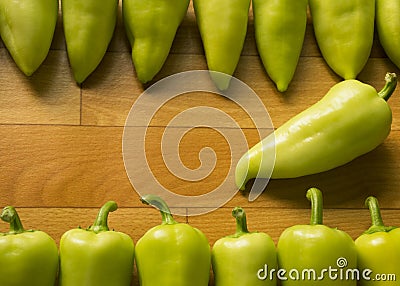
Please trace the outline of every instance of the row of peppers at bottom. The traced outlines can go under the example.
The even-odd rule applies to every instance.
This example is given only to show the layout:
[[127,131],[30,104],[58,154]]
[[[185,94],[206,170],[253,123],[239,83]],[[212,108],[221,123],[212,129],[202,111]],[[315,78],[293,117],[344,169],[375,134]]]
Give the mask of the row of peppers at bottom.
[[188,224],[175,221],[166,203],[160,197],[148,195],[141,198],[142,202],[158,208],[162,216],[162,224],[151,228],[137,242],[135,246],[129,235],[108,229],[108,213],[117,210],[117,204],[113,201],[106,202],[101,208],[93,225],[86,229],[79,228],[70,230],[62,235],[59,250],[54,240],[44,232],[24,229],[15,208],[10,206],[4,208],[0,218],[10,224],[10,232],[0,234],[0,285],[15,286],[37,285],[44,286],[53,286],[58,278],[59,285],[68,286],[90,285],[125,286],[131,285],[135,260],[140,285],[187,286],[208,286],[212,267],[215,286],[255,285],[346,285],[398,285],[396,279],[400,274],[400,228],[384,226],[377,199],[371,196],[366,199],[366,205],[370,209],[372,225],[368,230],[354,241],[346,232],[323,225],[322,192],[316,188],[310,188],[305,196],[311,201],[311,225],[296,225],[288,228],[282,233],[276,246],[270,236],[263,232],[250,232],[247,227],[245,210],[237,206],[231,213],[236,220],[236,233],[217,240],[212,249],[204,233]]

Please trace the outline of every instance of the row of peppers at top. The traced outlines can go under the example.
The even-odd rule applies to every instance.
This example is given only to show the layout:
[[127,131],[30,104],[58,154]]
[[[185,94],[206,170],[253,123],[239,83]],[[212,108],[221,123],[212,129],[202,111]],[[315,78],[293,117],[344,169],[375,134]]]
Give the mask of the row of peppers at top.
[[[307,9],[310,8],[316,39],[323,56],[329,66],[340,76],[345,79],[355,79],[368,60],[373,42],[375,20],[381,43],[389,58],[400,68],[400,1],[370,0],[252,0],[254,19],[255,37],[258,51],[267,73],[276,84],[279,91],[286,91],[294,75],[302,49],[307,23]],[[132,58],[139,81],[145,83],[152,80],[162,67],[169,53],[177,30],[186,14],[190,0],[122,0],[122,11],[127,36],[132,47]],[[61,0],[62,16],[68,56],[75,80],[80,84],[94,71],[104,56],[113,35],[117,18],[118,0],[105,0],[101,2],[94,0]],[[0,35],[19,68],[27,75],[31,75],[43,62],[50,48],[58,16],[58,0],[0,0]],[[251,0],[192,0],[209,70],[232,75],[236,69],[243,47],[247,31],[249,11]],[[219,90],[228,89],[230,78],[216,73],[210,73]]]
[[[202,231],[186,223],[178,223],[172,216],[167,204],[159,196],[147,195],[141,198],[142,202],[152,205],[160,210],[163,223],[150,229],[137,241],[136,246],[128,234],[109,229],[107,221],[109,212],[117,210],[117,204],[112,201],[105,203],[101,209],[93,225],[86,229],[79,228],[70,230],[63,234],[60,241],[59,251],[53,239],[43,231],[24,230],[15,208],[10,206],[3,209],[1,219],[10,224],[10,232],[0,234],[0,285],[15,286],[53,286],[58,276],[60,286],[130,286],[135,260],[140,286],[205,286],[209,284],[211,268],[214,274],[214,285],[219,286],[236,286],[277,285],[279,279],[282,285],[358,285],[398,285],[400,257],[400,249],[398,245],[400,237],[400,228],[386,227],[383,223],[377,199],[372,196],[367,198],[365,204],[370,210],[373,225],[354,241],[345,231],[323,225],[322,192],[316,188],[310,188],[305,195],[311,202],[311,220],[309,225],[295,225],[284,230],[279,238],[277,246],[267,233],[248,230],[245,211],[238,206],[233,209],[232,214],[236,220],[236,233],[218,239],[211,249],[207,238]],[[389,275],[387,281],[374,280],[376,274]]]

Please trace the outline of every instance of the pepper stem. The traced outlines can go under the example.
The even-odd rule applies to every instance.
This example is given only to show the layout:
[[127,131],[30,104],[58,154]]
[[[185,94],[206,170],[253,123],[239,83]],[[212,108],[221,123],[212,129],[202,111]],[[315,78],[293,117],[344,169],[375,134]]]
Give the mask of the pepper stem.
[[387,73],[385,77],[386,84],[385,85],[382,90],[378,93],[379,96],[386,101],[390,98],[394,91],[396,87],[397,83],[397,75],[394,73]]
[[234,236],[237,237],[238,237],[246,233],[249,233],[247,226],[247,222],[246,215],[245,211],[240,207],[235,207],[232,211],[232,215],[236,220],[236,232]]
[[108,222],[108,217],[109,213],[115,211],[118,207],[116,202],[114,201],[108,201],[101,207],[95,220],[92,226],[91,226],[87,229],[96,233],[107,231],[109,231]]
[[15,208],[11,206],[6,206],[3,210],[0,217],[2,221],[9,223],[10,225],[10,229],[8,233],[9,234],[17,234],[22,233],[26,230],[23,227],[22,223],[17,212]]
[[160,210],[160,211],[162,218],[162,224],[165,225],[169,225],[178,223],[174,220],[174,219],[172,215],[168,206],[164,200],[159,197],[158,196],[149,194],[142,197],[141,198],[141,202],[145,204],[150,205]]
[[374,196],[369,196],[365,201],[365,206],[369,208],[371,217],[372,225],[365,233],[370,234],[377,232],[388,232],[396,228],[391,226],[386,227],[383,222],[377,198],[373,197]]
[[311,203],[311,216],[310,225],[319,225],[323,224],[323,202],[322,193],[319,189],[315,188],[311,188],[307,191],[306,195],[307,199],[312,202]]

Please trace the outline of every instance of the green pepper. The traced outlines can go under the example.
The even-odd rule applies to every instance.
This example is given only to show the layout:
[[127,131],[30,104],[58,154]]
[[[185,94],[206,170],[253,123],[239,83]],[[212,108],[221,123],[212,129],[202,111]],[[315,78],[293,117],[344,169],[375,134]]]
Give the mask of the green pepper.
[[376,27],[378,34],[380,42],[386,54],[391,61],[399,68],[400,68],[400,5],[400,1],[396,0],[391,1],[383,0],[376,0]]
[[[265,178],[271,174],[271,178],[293,178],[323,172],[345,164],[362,155],[372,150],[382,143],[391,131],[392,113],[387,101],[394,91],[397,84],[397,75],[389,72],[385,77],[386,83],[384,87],[379,93],[371,86],[356,80],[346,80],[334,85],[322,99],[307,109],[295,116],[278,128],[244,154],[237,164],[235,176],[237,186],[243,190],[248,180],[258,177]],[[264,162],[275,159],[275,164],[273,170]]]
[[280,92],[286,91],[294,75],[302,49],[306,29],[308,0],[253,0],[253,8],[255,36],[258,52],[265,68],[269,76],[275,83]]
[[5,45],[18,67],[25,75],[30,76],[38,69],[47,56],[51,45],[58,17],[58,0],[12,0],[0,0],[0,35]]
[[93,225],[86,229],[79,228],[70,230],[63,234],[60,241],[60,269],[59,286],[91,285],[95,286],[117,286],[130,285],[133,273],[134,253],[134,245],[130,236],[124,233],[109,230],[108,223],[108,213],[117,210],[117,204],[113,201],[107,201],[101,208]]
[[208,67],[211,72],[210,75],[216,85],[220,90],[224,90],[229,87],[230,81],[239,61],[245,40],[247,29],[250,0],[193,0],[194,10],[204,49]]
[[73,75],[77,83],[81,83],[94,71],[101,61],[105,54],[114,32],[117,18],[118,4],[118,0],[109,0],[103,1],[87,0],[83,1],[79,0],[62,0],[61,2],[64,31],[68,56]]
[[364,67],[369,57],[373,43],[375,16],[375,0],[310,0],[309,2],[315,35],[317,42],[323,57],[332,70],[344,79],[355,79]]
[[147,1],[137,0],[122,0],[122,9],[126,33],[132,48],[132,59],[135,69],[137,77],[141,83],[146,83],[151,81],[154,77],[162,68],[168,56],[178,28],[186,14],[190,0],[151,0]]
[[264,273],[265,265],[273,269],[277,269],[277,257],[275,245],[272,239],[268,234],[261,232],[249,232],[247,226],[245,211],[239,207],[233,209],[232,214],[236,221],[236,234],[221,238],[215,242],[212,251],[212,266],[214,274],[214,280],[215,286],[219,286],[244,285],[248,286],[265,285],[276,285],[277,281],[273,277],[269,277]]
[[[355,240],[358,256],[358,264],[361,271],[368,271],[360,281],[361,286],[372,285],[370,286],[381,285],[398,285],[398,280],[400,276],[400,271],[399,267],[400,263],[400,247],[399,243],[400,239],[400,228],[388,226],[384,226],[377,199],[371,195],[365,202],[366,206],[369,207],[372,221],[372,226],[363,234]],[[386,275],[384,280],[375,279],[377,274],[380,275]]]
[[306,192],[307,199],[311,201],[311,216],[310,225],[296,225],[285,229],[279,238],[277,246],[279,267],[287,272],[279,274],[283,286],[298,285],[306,286],[309,285],[357,285],[357,254],[354,242],[346,232],[323,225],[323,217],[322,194],[320,190],[316,188],[311,188]]
[[53,286],[56,280],[58,268],[58,251],[56,243],[49,235],[42,231],[28,230],[24,229],[15,207],[9,206],[4,208],[0,216],[2,220],[10,224],[10,230],[6,233],[0,233],[0,285],[15,286],[24,286],[28,285],[37,286]]
[[141,198],[142,202],[158,208],[160,210],[162,218],[162,224],[154,227],[150,229],[137,241],[136,246],[135,256],[140,285],[145,286],[163,285],[164,286],[208,286],[211,263],[210,247],[206,237],[200,230],[185,223],[179,223],[175,221],[166,203],[159,197],[152,195],[146,195]]

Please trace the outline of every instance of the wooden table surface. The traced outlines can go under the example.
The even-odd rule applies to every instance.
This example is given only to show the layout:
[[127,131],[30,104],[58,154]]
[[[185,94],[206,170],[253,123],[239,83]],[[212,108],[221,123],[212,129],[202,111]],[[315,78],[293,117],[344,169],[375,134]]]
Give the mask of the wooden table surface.
[[[126,117],[132,105],[145,88],[136,78],[120,12],[118,24],[111,44],[102,62],[94,73],[80,86],[74,82],[68,61],[60,16],[51,50],[45,62],[32,77],[27,77],[19,71],[2,43],[0,45],[0,206],[12,205],[17,207],[26,228],[40,229],[50,234],[57,243],[64,232],[79,225],[87,226],[92,223],[99,207],[108,200],[115,200],[120,208],[109,216],[110,227],[128,233],[135,242],[151,227],[160,223],[160,215],[155,209],[142,205],[126,174],[122,154],[122,136]],[[235,225],[230,213],[234,206],[241,206],[247,210],[249,229],[268,232],[276,243],[283,229],[296,224],[307,224],[309,220],[309,203],[305,197],[305,191],[312,186],[320,187],[324,195],[324,223],[348,232],[354,239],[370,226],[369,211],[363,206],[366,196],[373,195],[378,197],[386,224],[400,225],[400,179],[399,175],[400,153],[400,89],[391,98],[389,103],[393,111],[392,131],[383,144],[373,151],[342,167],[321,174],[286,180],[271,180],[262,195],[254,202],[248,202],[247,196],[239,193],[221,208],[200,216],[176,216],[177,220],[188,223],[202,230],[208,238],[211,245],[219,238],[234,232]],[[286,93],[279,93],[264,71],[256,50],[252,16],[250,16],[247,38],[235,76],[250,86],[258,95],[268,110],[275,128],[318,100],[340,79],[331,71],[322,58],[315,41],[311,19],[309,19],[303,50],[294,79]],[[217,155],[219,164],[210,177],[198,182],[178,181],[163,165],[159,141],[169,119],[189,107],[204,103],[234,115],[240,114],[239,107],[215,94],[189,94],[177,98],[162,110],[148,128],[149,160],[155,174],[165,186],[182,194],[200,194],[209,192],[224,176],[230,161],[225,141],[209,128],[195,128],[182,141],[182,161],[190,168],[198,168],[198,152],[202,147],[211,145]],[[178,31],[170,54],[164,67],[153,82],[179,72],[207,68],[192,6]],[[388,60],[375,36],[371,57],[358,79],[379,89],[383,86],[385,73],[389,71],[399,73],[398,69]],[[257,142],[256,129],[247,121],[236,115],[236,120],[252,145]],[[0,231],[7,231],[7,225],[1,222]],[[135,276],[133,285],[139,285]]]

